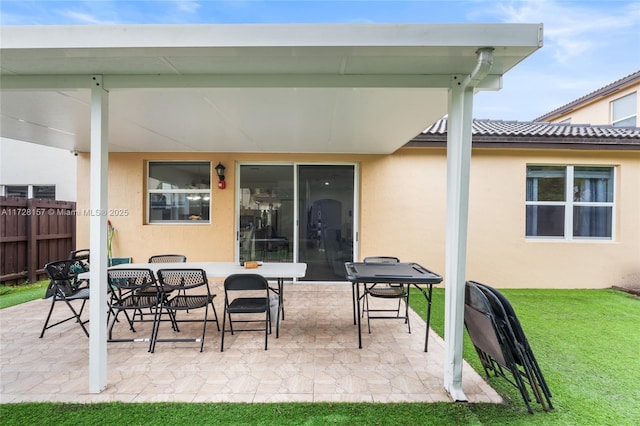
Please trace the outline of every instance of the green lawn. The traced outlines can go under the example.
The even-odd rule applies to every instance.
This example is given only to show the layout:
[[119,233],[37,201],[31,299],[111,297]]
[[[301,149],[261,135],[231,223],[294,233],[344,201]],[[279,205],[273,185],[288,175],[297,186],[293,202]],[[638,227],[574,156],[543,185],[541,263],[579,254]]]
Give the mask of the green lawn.
[[[197,404],[173,403],[141,404],[108,403],[92,404],[30,403],[0,404],[0,418],[3,425],[53,424],[58,425],[143,425],[152,424],[177,425],[187,422],[191,425],[220,424],[274,425],[523,425],[637,425],[640,418],[640,332],[640,301],[631,295],[611,290],[504,290],[517,313],[553,394],[554,412],[544,412],[533,402],[535,415],[528,413],[517,391],[503,379],[492,378],[488,381],[506,400],[506,404],[422,403],[384,404],[344,403],[238,404],[227,403]],[[434,293],[433,314],[433,328],[442,335],[443,330],[444,292],[438,288]],[[476,354],[467,338],[463,355],[478,371],[482,371]],[[417,312],[424,312],[424,300],[418,293],[412,297],[412,305]]]
[[[532,404],[536,414],[529,416],[518,392],[503,379],[492,378],[488,381],[508,402],[507,406],[482,407],[474,412],[480,424],[609,425],[637,425],[640,418],[640,342],[640,299],[626,293],[612,290],[521,290],[507,289],[502,291],[514,307],[553,395],[554,412],[542,412],[537,403]],[[444,292],[438,289],[433,302],[433,327],[441,336],[444,331]],[[471,342],[465,334],[464,356],[478,372],[483,370]],[[416,295],[414,302],[422,302],[422,298]],[[413,306],[421,313],[424,307]]]
[[46,289],[49,283],[49,279],[30,284],[11,286],[0,285],[0,309],[2,309],[22,303],[32,300],[44,297]]

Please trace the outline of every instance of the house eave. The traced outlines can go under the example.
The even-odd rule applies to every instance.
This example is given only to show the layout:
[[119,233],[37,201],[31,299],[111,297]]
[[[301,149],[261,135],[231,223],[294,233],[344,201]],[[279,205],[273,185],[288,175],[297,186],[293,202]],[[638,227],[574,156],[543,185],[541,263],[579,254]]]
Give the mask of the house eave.
[[[549,150],[566,149],[575,150],[640,151],[640,140],[619,140],[583,138],[519,138],[516,140],[513,138],[507,138],[499,139],[473,136],[472,141],[473,148],[506,149],[539,149]],[[432,136],[425,138],[423,134],[404,145],[405,148],[446,147],[446,135],[436,138]]]

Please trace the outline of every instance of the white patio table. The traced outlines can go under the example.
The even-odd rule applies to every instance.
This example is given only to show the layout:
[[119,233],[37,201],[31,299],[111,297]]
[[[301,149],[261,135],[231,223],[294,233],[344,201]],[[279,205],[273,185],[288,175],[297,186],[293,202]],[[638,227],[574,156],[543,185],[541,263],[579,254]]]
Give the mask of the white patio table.
[[[108,269],[119,269],[140,268],[149,269],[156,273],[160,269],[203,269],[209,278],[225,278],[230,275],[235,274],[258,274],[263,276],[268,279],[277,280],[277,289],[272,289],[278,293],[278,306],[276,322],[276,337],[279,337],[280,316],[282,311],[282,317],[284,320],[283,299],[284,281],[288,278],[301,278],[305,276],[307,267],[306,263],[268,262],[263,262],[256,268],[249,269],[235,262],[187,262],[183,263],[136,263],[120,264],[112,266]],[[84,272],[78,275],[79,279],[89,279],[89,272]]]

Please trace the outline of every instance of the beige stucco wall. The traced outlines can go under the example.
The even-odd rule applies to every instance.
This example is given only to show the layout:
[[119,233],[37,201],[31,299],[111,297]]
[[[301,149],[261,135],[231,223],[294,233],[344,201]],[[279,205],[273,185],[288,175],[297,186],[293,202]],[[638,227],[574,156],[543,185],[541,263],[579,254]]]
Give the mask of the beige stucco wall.
[[[640,282],[640,152],[511,150],[478,149],[473,151],[471,177],[468,264],[468,278],[498,287],[522,287],[603,288]],[[392,255],[408,261],[415,261],[444,275],[446,207],[446,151],[440,148],[404,148],[393,155],[354,156],[350,155],[275,155],[216,153],[189,154],[139,153],[130,154],[112,153],[109,158],[109,206],[111,210],[128,209],[128,216],[109,216],[116,230],[113,246],[114,256],[130,256],[135,261],[144,261],[152,254],[174,252],[186,254],[189,260],[232,261],[234,256],[235,161],[357,162],[361,168],[360,203],[359,258],[374,255]],[[616,184],[615,241],[533,241],[524,239],[526,167],[528,163],[617,165]],[[144,178],[147,160],[207,160],[215,164],[220,160],[227,168],[227,190],[214,189],[210,225],[144,225]],[[79,156],[78,209],[89,209],[88,183],[89,159],[87,154]],[[88,247],[88,217],[78,216],[78,247]]]
[[[571,124],[611,125],[611,107],[609,103],[632,93],[640,91],[640,82],[623,89],[599,98],[571,112],[550,118],[548,121],[558,123],[569,120]],[[636,96],[636,112],[640,112],[640,96]],[[640,121],[636,121],[636,125],[640,125]]]
[[407,261],[415,261],[436,272],[444,273],[446,177],[445,149],[421,150],[402,150],[393,155],[374,158],[362,163],[360,231],[360,248],[361,257],[376,255],[391,255]]
[[[263,161],[274,162],[332,162],[357,161],[351,157],[347,160],[344,156],[326,155],[311,155],[200,153],[196,154],[184,153],[109,153],[109,211],[128,209],[128,214],[124,216],[109,215],[109,218],[116,229],[112,247],[114,257],[132,257],[135,262],[146,261],[152,254],[167,253],[184,253],[190,261],[234,261],[234,228],[235,162]],[[212,190],[211,217],[211,224],[145,224],[145,184],[146,162],[155,160],[199,160],[210,161],[214,165],[221,161],[225,166],[227,189],[221,190],[214,186]],[[78,211],[88,210],[90,201],[88,192],[89,156],[85,152],[78,157]],[[89,216],[79,215],[77,225],[77,246],[89,247]],[[215,172],[212,171],[212,179],[216,179]]]
[[[500,287],[575,287],[601,288],[640,282],[640,156],[639,152],[613,153],[598,151],[518,151],[498,155],[488,150],[475,152],[473,161],[470,197],[469,252],[469,278],[494,284]],[[528,163],[608,165],[617,166],[616,180],[615,241],[584,240],[580,241],[530,240],[525,239],[525,195],[526,167]]]

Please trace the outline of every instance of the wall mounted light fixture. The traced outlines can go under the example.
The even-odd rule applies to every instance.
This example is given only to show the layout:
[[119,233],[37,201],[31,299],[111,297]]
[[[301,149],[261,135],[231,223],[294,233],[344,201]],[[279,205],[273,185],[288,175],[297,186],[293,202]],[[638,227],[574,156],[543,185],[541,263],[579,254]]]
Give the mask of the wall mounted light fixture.
[[218,186],[219,189],[225,189],[226,187],[225,176],[224,174],[225,170],[225,166],[224,166],[219,162],[215,169],[219,179]]

